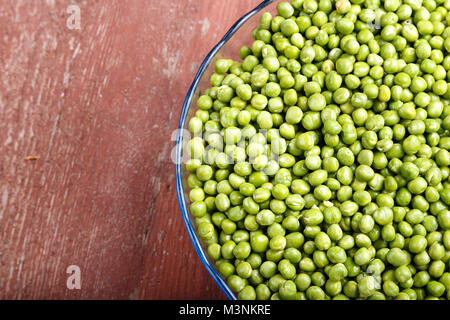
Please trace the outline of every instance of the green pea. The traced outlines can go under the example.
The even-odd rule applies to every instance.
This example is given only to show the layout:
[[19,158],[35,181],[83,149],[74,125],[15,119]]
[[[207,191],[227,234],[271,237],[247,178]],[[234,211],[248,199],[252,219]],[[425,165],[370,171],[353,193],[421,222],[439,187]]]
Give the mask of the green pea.
[[406,264],[407,260],[407,256],[405,252],[402,250],[398,248],[392,248],[388,253],[386,257],[388,262],[392,265],[398,267]]
[[428,282],[426,289],[428,293],[434,297],[439,297],[443,295],[445,291],[445,287],[442,283],[433,280],[433,281]]
[[328,248],[327,255],[328,259],[333,263],[343,263],[346,261],[347,257],[345,250],[337,246],[334,246],[329,249]]
[[261,211],[256,215],[256,220],[260,225],[267,226],[271,225],[275,220],[275,216],[273,212],[269,210],[266,209]]
[[310,286],[306,291],[306,295],[309,300],[324,300],[325,298],[325,293],[320,287],[316,286]]
[[264,261],[261,265],[259,269],[259,270],[261,274],[264,278],[268,279],[275,275],[275,274],[277,270],[277,264],[272,261]]
[[369,297],[374,294],[376,290],[378,285],[376,279],[372,276],[364,276],[358,283],[358,290],[361,297]]

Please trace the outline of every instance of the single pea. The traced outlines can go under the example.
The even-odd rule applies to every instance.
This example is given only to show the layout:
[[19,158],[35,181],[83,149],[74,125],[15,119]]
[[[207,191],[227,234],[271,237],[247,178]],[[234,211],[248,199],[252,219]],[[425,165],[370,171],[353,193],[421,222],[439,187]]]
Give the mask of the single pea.
[[329,260],[333,263],[343,263],[346,261],[347,257],[345,250],[337,246],[334,246],[327,250],[327,256]]
[[329,278],[334,281],[339,281],[345,278],[348,274],[347,268],[346,268],[344,264],[340,263],[333,265],[328,274]]
[[341,227],[337,224],[333,224],[329,226],[327,230],[327,233],[332,240],[334,241],[338,241],[342,239],[343,235],[343,231]]
[[358,295],[358,283],[353,280],[349,280],[343,287],[343,291],[346,296],[350,298],[356,298]]
[[326,105],[326,101],[324,96],[323,95],[319,93],[315,93],[308,98],[308,105],[311,111],[320,111],[324,109]]
[[313,186],[317,186],[323,184],[326,180],[328,176],[328,173],[324,170],[317,170],[309,174],[309,184]]
[[402,250],[398,248],[392,248],[388,253],[386,257],[388,262],[392,265],[398,267],[406,264],[407,260],[407,254]]
[[297,147],[298,147],[302,150],[309,150],[313,147],[315,143],[315,139],[313,134],[308,132],[307,133],[303,133],[298,136],[296,142]]
[[410,240],[408,246],[409,244],[409,251],[412,253],[416,253],[416,254],[421,252],[424,251],[427,246],[427,241],[425,237],[420,235],[414,235]]
[[316,286],[310,286],[306,291],[306,295],[309,300],[324,300],[325,298],[325,293],[320,287]]
[[445,291],[445,287],[442,283],[433,280],[433,281],[428,282],[426,289],[428,293],[432,295],[434,297],[439,297],[443,295]]
[[301,261],[299,263],[299,267],[301,271],[310,272],[314,271],[316,268],[315,264],[314,264],[313,260],[307,257],[303,257]]
[[371,255],[368,249],[364,247],[362,247],[356,251],[354,257],[354,261],[357,265],[362,266],[368,264],[371,258]]
[[331,242],[330,238],[327,234],[323,232],[319,232],[315,237],[315,245],[317,249],[325,251],[329,249],[331,246]]
[[286,279],[292,279],[294,278],[296,274],[296,270],[295,266],[286,259],[284,259],[280,261],[278,265],[278,270],[285,280]]
[[295,283],[291,280],[287,280],[289,281],[286,281],[280,286],[279,291],[280,297],[284,300],[294,300],[297,292]]
[[399,293],[399,288],[395,282],[390,280],[383,283],[383,290],[386,295],[393,298],[397,297]]
[[304,273],[301,273],[296,276],[295,281],[296,286],[299,291],[306,291],[309,287],[311,283],[311,278],[308,274]]
[[364,276],[358,283],[358,290],[361,297],[369,297],[375,293],[377,287],[377,283],[375,277],[371,276]]

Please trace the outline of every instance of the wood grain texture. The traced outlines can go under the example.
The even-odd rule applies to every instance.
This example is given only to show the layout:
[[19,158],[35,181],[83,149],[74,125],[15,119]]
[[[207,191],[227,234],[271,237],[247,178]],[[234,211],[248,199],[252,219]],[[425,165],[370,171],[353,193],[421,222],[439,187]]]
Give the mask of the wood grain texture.
[[[182,102],[196,70],[206,54],[236,20],[258,4],[260,0],[180,0],[172,1],[140,0],[100,1],[38,0],[0,0],[0,259],[0,299],[225,299],[224,295],[202,266],[187,236],[179,210],[174,187],[174,171],[170,156],[173,144],[170,138],[178,123]],[[69,290],[66,286],[68,265],[79,265],[82,273],[82,290]],[[66,24],[69,15],[66,10],[70,4],[77,4],[81,10],[81,30],[69,30]]]

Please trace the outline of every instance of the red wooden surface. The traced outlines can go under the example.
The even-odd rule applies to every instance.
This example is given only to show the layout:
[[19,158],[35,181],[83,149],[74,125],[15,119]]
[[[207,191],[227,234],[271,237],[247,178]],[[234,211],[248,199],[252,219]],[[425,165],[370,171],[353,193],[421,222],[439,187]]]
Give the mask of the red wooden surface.
[[[0,299],[221,299],[226,298],[201,264],[189,240],[182,221],[175,194],[173,165],[170,159],[172,146],[171,133],[177,126],[184,96],[202,59],[236,19],[258,4],[260,0],[178,0],[174,1],[130,0],[71,1],[67,0],[0,0],[0,9]],[[81,30],[70,30],[67,26],[67,7],[74,3],[79,4],[81,15]],[[81,290],[69,290],[66,286],[68,265],[78,265],[81,270]]]

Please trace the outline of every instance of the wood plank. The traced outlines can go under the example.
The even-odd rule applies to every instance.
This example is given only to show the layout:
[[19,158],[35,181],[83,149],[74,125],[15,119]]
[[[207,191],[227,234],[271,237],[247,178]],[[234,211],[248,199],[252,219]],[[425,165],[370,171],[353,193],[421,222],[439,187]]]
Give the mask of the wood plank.
[[[2,0],[0,7],[0,120],[0,152],[2,156],[0,171],[0,299],[221,299],[226,298],[203,267],[189,240],[180,215],[174,187],[174,171],[170,156],[173,143],[169,138],[177,126],[182,103],[198,66],[206,54],[237,18],[257,5],[261,1],[209,0],[149,1],[139,0],[106,1],[79,1],[81,30],[70,30],[67,26],[69,0],[55,1]],[[68,265],[79,265],[82,276],[82,290],[69,290],[66,286]]]

